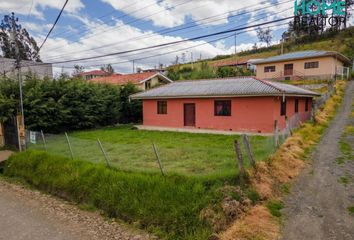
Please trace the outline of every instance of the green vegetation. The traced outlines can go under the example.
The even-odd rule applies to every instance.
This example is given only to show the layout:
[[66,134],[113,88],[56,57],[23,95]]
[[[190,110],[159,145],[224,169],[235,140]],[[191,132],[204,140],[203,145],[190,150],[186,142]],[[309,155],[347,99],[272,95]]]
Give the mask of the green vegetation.
[[[24,105],[26,120],[26,127],[32,130],[42,130],[46,132],[61,132],[69,130],[85,129],[110,125],[117,123],[136,122],[141,119],[141,103],[138,101],[129,101],[129,95],[138,92],[135,86],[130,84],[120,87],[102,84],[94,84],[76,79],[70,79],[63,77],[57,80],[53,80],[47,79],[41,80],[29,74],[26,78],[24,86]],[[7,78],[0,78],[0,122],[4,122],[17,114],[19,94],[18,89],[18,83],[16,80]]]
[[266,205],[266,206],[272,215],[279,218],[280,217],[282,216],[281,212],[281,209],[285,208],[284,207],[284,206],[283,202],[276,200],[271,200],[273,201],[269,201]]
[[[354,58],[354,27],[350,27],[339,32],[335,31],[330,31],[326,32],[321,35],[313,35],[305,36],[284,43],[284,53],[294,52],[294,51],[317,50],[337,51],[352,59]],[[186,79],[198,79],[205,78],[205,76],[200,76],[199,72],[203,69],[208,69],[207,74],[208,77],[222,77],[222,75],[218,74],[219,71],[223,72],[225,70],[216,70],[218,69],[211,66],[216,63],[222,61],[227,61],[235,59],[235,55],[228,55],[224,56],[218,56],[209,60],[193,63],[193,70],[190,63],[184,64],[180,64],[169,67],[169,71],[171,72],[170,78],[175,80]],[[236,54],[239,59],[252,59],[265,58],[281,54],[281,45],[274,45],[269,47],[257,48]],[[227,71],[225,72],[232,72],[231,69],[234,69],[234,73],[228,76],[246,76],[251,74],[249,71],[243,72],[243,70],[226,67]],[[354,72],[351,73],[354,79]]]
[[[220,175],[224,174],[228,175],[233,174],[237,171],[237,165],[233,145],[234,139],[240,139],[239,135],[225,135],[199,134],[176,132],[169,132],[137,130],[133,127],[129,125],[105,128],[97,130],[81,131],[69,133],[70,141],[72,145],[75,158],[93,162],[104,161],[102,153],[101,153],[96,141],[99,138],[107,152],[113,166],[123,170],[158,172],[159,170],[155,155],[152,146],[152,141],[156,144],[162,162],[166,172],[170,173],[172,172],[182,174],[205,175],[215,174]],[[249,137],[256,161],[260,161],[266,159],[274,150],[272,137],[256,136]],[[46,137],[48,152],[63,155],[69,157],[70,154],[66,140],[64,135],[50,135]],[[43,144],[40,142],[35,145],[30,146],[30,148],[43,150]],[[246,151],[244,155],[247,160]]]
[[[200,217],[200,212],[211,204],[216,204],[225,198],[223,191],[219,191],[226,181],[231,184],[235,184],[236,175],[228,178],[224,176],[220,178],[216,177],[206,177],[202,178],[170,175],[165,178],[158,174],[126,172],[108,168],[101,164],[94,164],[84,161],[78,161],[37,151],[27,151],[12,156],[9,160],[4,171],[5,176],[20,179],[41,190],[80,204],[89,209],[93,206],[104,211],[110,217],[117,217],[127,222],[136,224],[165,239],[179,239],[202,240],[207,239],[212,232],[211,226]],[[254,202],[258,202],[258,196],[252,189],[246,192]]]
[[338,181],[340,182],[338,183],[344,184],[342,185],[347,186],[350,182],[350,177],[347,173],[345,176],[340,177]]
[[352,207],[348,207],[348,211],[350,215],[354,215],[354,206],[350,206]]

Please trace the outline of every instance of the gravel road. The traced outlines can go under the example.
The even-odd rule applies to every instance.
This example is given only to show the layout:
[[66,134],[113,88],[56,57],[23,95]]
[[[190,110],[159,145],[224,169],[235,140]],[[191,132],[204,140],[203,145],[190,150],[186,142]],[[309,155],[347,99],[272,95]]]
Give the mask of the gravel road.
[[298,180],[294,185],[291,193],[287,198],[284,212],[285,216],[285,224],[282,231],[282,240],[354,240],[354,216],[351,216],[347,208],[354,205],[354,185],[351,180],[347,185],[340,183],[339,179],[345,175],[349,175],[352,180],[354,178],[354,161],[350,161],[343,164],[336,163],[336,159],[342,155],[339,149],[339,141],[343,133],[345,126],[353,124],[351,116],[351,110],[354,93],[354,83],[352,80],[347,87],[344,102],[338,111],[337,115],[330,125],[313,155],[313,161],[312,165]]
[[80,210],[78,207],[59,199],[41,193],[37,191],[31,190],[19,185],[9,183],[0,178],[0,240],[109,240],[113,239],[126,240],[145,240],[150,239],[148,235],[116,222],[109,222],[97,213]]

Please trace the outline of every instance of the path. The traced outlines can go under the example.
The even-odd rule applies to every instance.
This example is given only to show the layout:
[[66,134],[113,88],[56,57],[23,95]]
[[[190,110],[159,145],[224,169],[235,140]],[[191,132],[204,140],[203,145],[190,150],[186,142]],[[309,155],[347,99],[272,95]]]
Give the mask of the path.
[[109,222],[105,220],[97,213],[80,210],[75,206],[63,201],[37,191],[33,191],[21,186],[8,183],[0,178],[0,240],[95,240],[148,240],[147,234],[143,234],[115,222]]
[[342,165],[336,164],[336,159],[341,155],[338,143],[343,132],[345,126],[350,123],[351,107],[354,94],[354,83],[352,80],[347,87],[343,105],[340,108],[337,115],[326,132],[322,140],[319,144],[313,156],[313,163],[310,169],[298,179],[286,201],[285,218],[285,225],[282,232],[283,240],[354,240],[354,216],[350,216],[347,208],[354,205],[354,184],[350,183],[346,186],[339,182],[339,178],[349,172],[353,178],[354,174],[354,166],[353,161]]
[[13,153],[12,151],[4,150],[2,151],[0,151],[0,162],[7,160],[11,155]]

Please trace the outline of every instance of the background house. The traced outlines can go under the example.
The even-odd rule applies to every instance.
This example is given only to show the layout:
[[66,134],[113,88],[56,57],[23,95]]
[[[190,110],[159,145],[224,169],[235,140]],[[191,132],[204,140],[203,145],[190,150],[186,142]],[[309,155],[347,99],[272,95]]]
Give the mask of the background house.
[[330,51],[302,51],[300,52],[296,52],[275,56],[254,62],[257,68],[257,78],[261,79],[278,80],[296,80],[305,78],[308,79],[331,79],[337,75],[349,75],[349,68],[345,68],[350,64],[350,60],[346,57],[339,53]]
[[310,119],[312,108],[312,98],[319,94],[291,85],[279,83],[263,81],[249,77],[247,78],[213,79],[209,80],[185,81],[179,81],[141,93],[136,94],[131,96],[132,99],[143,99],[143,125],[150,126],[179,128],[190,127],[205,129],[211,129],[246,132],[267,133],[273,132],[275,119],[278,121],[280,129],[285,129],[285,118],[288,117],[289,121],[294,126],[300,122]]
[[[90,80],[95,78],[108,76],[111,74],[107,72],[102,70],[91,70],[93,71],[84,72],[79,74],[78,76],[82,77],[85,80]],[[121,75],[119,74],[114,74],[117,75]]]
[[163,84],[170,83],[173,81],[168,78],[162,74],[155,72],[146,72],[142,73],[128,74],[121,75],[121,74],[117,75],[115,74],[110,76],[97,78],[91,80],[92,82],[99,83],[104,83],[116,85],[124,85],[128,83],[131,83],[137,86],[139,89],[144,91],[154,87]]
[[[36,75],[40,78],[48,77],[49,78],[53,78],[53,75],[52,64],[46,63],[39,63],[31,61],[22,60],[21,63],[21,73],[24,74],[28,73],[32,73]],[[15,59],[6,58],[0,57],[0,74],[3,76],[12,76],[16,74],[17,74],[15,68]]]

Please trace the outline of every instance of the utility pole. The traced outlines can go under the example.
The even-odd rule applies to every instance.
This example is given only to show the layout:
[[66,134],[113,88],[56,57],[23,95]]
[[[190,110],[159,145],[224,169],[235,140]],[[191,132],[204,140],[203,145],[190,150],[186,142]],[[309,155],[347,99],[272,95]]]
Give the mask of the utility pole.
[[235,32],[235,37],[234,41],[235,49],[235,54],[236,66],[236,68],[238,63],[237,52],[237,32]]
[[132,60],[133,68],[133,73],[135,73],[135,62],[136,61]]
[[284,53],[284,40],[282,37],[281,42],[281,55],[285,54]]
[[194,69],[194,65],[193,61],[194,61],[193,57],[193,53],[191,50],[190,54],[191,52],[191,63],[192,71]]
[[[5,16],[4,21],[1,25],[3,29],[5,28],[9,29],[10,33],[10,37],[11,43],[15,49],[16,60],[15,61],[15,68],[17,71],[17,76],[19,84],[20,103],[19,105],[21,117],[21,123],[17,124],[18,130],[18,137],[19,151],[25,150],[26,146],[25,137],[25,123],[24,118],[23,97],[22,85],[21,66],[21,60],[19,48],[17,41],[17,30],[21,30],[21,25],[17,24],[18,20],[15,16],[13,12],[11,16]],[[20,141],[22,137],[23,141]]]

